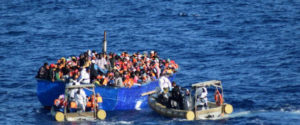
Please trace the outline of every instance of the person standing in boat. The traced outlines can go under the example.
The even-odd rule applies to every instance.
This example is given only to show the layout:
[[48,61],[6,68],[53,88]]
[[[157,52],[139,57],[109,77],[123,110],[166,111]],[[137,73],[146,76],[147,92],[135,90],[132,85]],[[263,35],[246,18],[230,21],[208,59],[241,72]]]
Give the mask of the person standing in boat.
[[196,103],[195,101],[197,108],[201,108],[201,110],[207,109],[208,108],[207,101],[208,101],[207,96],[208,93],[206,87],[199,87],[201,88],[197,88],[196,91],[196,96],[195,94],[196,98]]
[[189,89],[186,89],[185,91],[185,95],[183,101],[184,106],[184,110],[192,110],[192,108],[193,108],[191,95]]
[[175,84],[177,83],[174,81],[172,83],[172,88],[173,86],[171,93],[170,101],[171,105],[172,108],[179,109],[183,109],[183,98],[181,94],[181,87]]
[[99,67],[95,64],[95,60],[90,61],[92,62],[90,68],[91,68],[90,71],[90,77],[91,81],[95,80],[96,79],[98,75],[98,71]]
[[88,68],[83,68],[80,73],[80,75],[78,81],[80,83],[85,84],[89,84],[90,82],[90,69]]
[[161,77],[159,79],[160,92],[162,93],[164,90],[165,89],[167,89],[167,91],[171,91],[172,90],[172,86],[170,80],[167,78],[165,73],[163,73]]
[[83,89],[81,88],[82,89],[78,89],[77,93],[75,95],[75,100],[77,104],[78,107],[84,112],[85,112],[85,108],[87,103],[87,100],[86,95]]
[[101,53],[99,58],[97,60],[96,58],[96,63],[98,66],[101,72],[101,74],[106,74],[107,73],[107,69],[106,68],[107,62],[105,58],[103,53]]
[[37,74],[36,78],[47,79],[49,75],[48,76],[49,72],[49,66],[47,62],[45,63],[44,64],[40,69],[39,68],[38,75]]

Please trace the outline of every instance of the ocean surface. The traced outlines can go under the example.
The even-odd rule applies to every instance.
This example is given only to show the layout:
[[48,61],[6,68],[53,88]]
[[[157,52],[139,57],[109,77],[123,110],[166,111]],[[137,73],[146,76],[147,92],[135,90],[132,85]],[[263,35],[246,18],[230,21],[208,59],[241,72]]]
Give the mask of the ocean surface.
[[[216,124],[300,124],[300,0],[162,0],[98,0],[0,0],[0,124],[73,124],[77,125],[102,124]],[[45,62],[54,63],[59,58],[79,54],[89,49],[101,51],[103,35],[104,30],[107,31],[108,52],[119,52],[126,51],[130,53],[154,50],[158,52],[161,57],[173,59],[179,64],[180,68],[175,81],[183,87],[197,82],[215,79],[223,81],[225,101],[233,105],[234,109],[233,115],[217,120],[189,121],[179,119],[162,117],[150,109],[135,111],[109,112],[106,121],[78,122],[57,123],[47,110],[43,109],[36,95],[37,82],[35,76],[39,68]]]

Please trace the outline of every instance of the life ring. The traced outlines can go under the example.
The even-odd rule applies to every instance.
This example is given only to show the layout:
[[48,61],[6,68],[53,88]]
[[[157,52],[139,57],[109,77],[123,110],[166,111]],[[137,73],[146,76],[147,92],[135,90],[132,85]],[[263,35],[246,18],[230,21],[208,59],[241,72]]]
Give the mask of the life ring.
[[215,97],[216,105],[219,106],[223,104],[223,98],[221,94],[220,94],[218,90],[217,90],[215,94]]

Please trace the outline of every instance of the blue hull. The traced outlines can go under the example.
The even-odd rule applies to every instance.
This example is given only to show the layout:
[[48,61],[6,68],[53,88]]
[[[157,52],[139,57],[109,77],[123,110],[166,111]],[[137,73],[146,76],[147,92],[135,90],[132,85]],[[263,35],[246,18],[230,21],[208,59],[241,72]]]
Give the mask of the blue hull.
[[[100,94],[102,96],[103,100],[103,108],[105,111],[122,110],[137,110],[145,108],[148,106],[147,97],[148,96],[141,96],[141,94],[150,91],[154,90],[155,88],[159,86],[158,82],[157,80],[146,84],[144,84],[141,86],[136,86],[129,88],[121,88],[102,86],[98,86],[95,88],[95,92]],[[42,80],[38,79],[37,94],[39,100],[43,106],[52,106],[54,102],[54,101],[59,95],[64,93],[65,89],[65,83],[63,82],[53,82],[45,80]],[[170,81],[174,81],[175,75],[174,75],[170,77],[169,76]],[[90,91],[85,91],[88,96],[92,93]]]

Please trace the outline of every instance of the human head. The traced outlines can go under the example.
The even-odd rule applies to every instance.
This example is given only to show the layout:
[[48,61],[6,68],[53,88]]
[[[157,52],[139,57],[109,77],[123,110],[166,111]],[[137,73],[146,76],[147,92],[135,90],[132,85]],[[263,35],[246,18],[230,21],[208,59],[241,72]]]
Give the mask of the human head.
[[44,64],[45,67],[49,65],[48,64],[46,61]]
[[87,74],[88,73],[90,72],[90,68],[87,67],[86,70]]
[[174,80],[172,83],[173,88],[174,87],[176,86],[176,82]]

